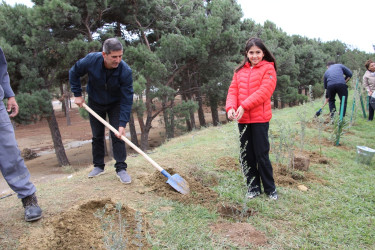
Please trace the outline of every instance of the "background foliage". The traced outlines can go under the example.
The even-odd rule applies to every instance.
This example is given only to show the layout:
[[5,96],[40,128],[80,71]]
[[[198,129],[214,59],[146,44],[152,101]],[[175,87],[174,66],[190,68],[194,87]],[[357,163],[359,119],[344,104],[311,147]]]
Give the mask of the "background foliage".
[[[244,19],[240,5],[235,0],[156,0],[126,1],[112,0],[105,1],[51,0],[34,0],[34,5],[31,9],[23,5],[10,6],[5,3],[0,4],[0,45],[5,52],[8,61],[12,87],[18,95],[18,99],[27,98],[31,101],[34,97],[43,103],[38,106],[32,105],[35,114],[28,117],[20,117],[22,121],[34,121],[36,116],[44,117],[50,115],[50,110],[41,107],[50,105],[52,97],[63,97],[63,85],[68,83],[68,70],[75,62],[90,52],[101,50],[101,44],[106,38],[115,36],[121,38],[125,46],[124,59],[134,71],[134,83],[137,96],[133,110],[142,128],[141,148],[148,149],[148,136],[155,114],[163,113],[167,137],[173,137],[177,122],[178,114],[188,113],[184,115],[187,131],[196,128],[194,112],[198,112],[199,126],[207,126],[203,113],[203,104],[211,108],[213,126],[219,124],[218,108],[224,104],[228,87],[235,67],[243,59],[245,40],[255,36],[263,39],[276,58],[278,66],[278,83],[272,99],[275,107],[291,106],[302,103],[307,100],[308,87],[312,86],[314,99],[320,96],[324,93],[322,79],[326,62],[330,60],[347,65],[350,69],[358,71],[360,76],[365,72],[364,62],[374,55],[351,48],[339,41],[322,42],[318,39],[311,39],[297,35],[288,35],[273,23],[267,20],[262,26],[249,19]],[[40,100],[40,90],[48,90],[52,96]],[[21,109],[27,109],[28,101],[18,101],[22,104]],[[181,96],[182,105],[175,101],[175,96]],[[159,107],[154,106],[155,101],[159,101],[163,104]],[[193,101],[197,106],[190,106]]]

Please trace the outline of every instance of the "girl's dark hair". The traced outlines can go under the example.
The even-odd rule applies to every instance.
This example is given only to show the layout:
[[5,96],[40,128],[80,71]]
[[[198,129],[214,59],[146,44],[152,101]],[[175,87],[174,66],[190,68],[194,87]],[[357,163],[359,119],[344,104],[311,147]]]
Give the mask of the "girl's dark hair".
[[370,59],[371,60],[367,60],[365,64],[366,69],[369,70],[369,67],[371,63],[372,63],[374,62]]
[[245,50],[245,54],[244,59],[240,65],[235,69],[235,72],[238,72],[246,63],[247,62],[251,63],[250,62],[247,56],[248,51],[249,51],[252,46],[256,46],[260,48],[263,52],[264,56],[263,60],[265,60],[269,62],[273,62],[275,70],[277,71],[276,60],[274,56],[266,47],[263,42],[260,38],[257,38],[253,37],[255,38],[250,38],[246,43]]

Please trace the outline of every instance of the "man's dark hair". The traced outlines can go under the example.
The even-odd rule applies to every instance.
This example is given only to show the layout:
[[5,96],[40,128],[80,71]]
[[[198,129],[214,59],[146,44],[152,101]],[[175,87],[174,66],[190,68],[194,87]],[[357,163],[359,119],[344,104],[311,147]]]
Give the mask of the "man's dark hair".
[[105,54],[109,54],[113,51],[118,51],[123,50],[123,47],[120,41],[116,38],[110,38],[106,40],[105,40],[103,44],[103,52],[107,53]]
[[327,62],[326,66],[328,66],[328,67],[336,63],[332,61],[328,61],[330,62]]

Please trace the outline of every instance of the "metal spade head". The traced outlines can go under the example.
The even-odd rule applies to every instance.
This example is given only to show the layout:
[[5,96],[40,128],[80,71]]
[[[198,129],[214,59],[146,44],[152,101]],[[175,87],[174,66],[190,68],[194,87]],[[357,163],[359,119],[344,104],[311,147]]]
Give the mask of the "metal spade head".
[[321,115],[322,111],[322,109],[320,109],[316,112],[315,116],[317,117]]
[[172,186],[175,190],[183,194],[187,194],[190,192],[189,185],[182,177],[177,174],[173,174],[175,175],[169,177],[166,183],[167,183]]

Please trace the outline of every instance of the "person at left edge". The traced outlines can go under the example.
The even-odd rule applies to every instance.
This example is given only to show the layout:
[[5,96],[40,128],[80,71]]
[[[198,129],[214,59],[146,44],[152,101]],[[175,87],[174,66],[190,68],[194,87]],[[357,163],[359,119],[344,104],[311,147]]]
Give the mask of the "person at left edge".
[[[38,204],[36,193],[36,188],[30,180],[30,174],[20,153],[15,136],[14,129],[9,117],[14,117],[19,113],[19,108],[15,98],[15,95],[10,85],[10,81],[7,69],[7,62],[1,47],[0,49],[0,169],[2,174],[9,186],[18,196],[20,198],[25,209],[24,214],[25,220],[29,222],[39,220],[42,216],[42,211]],[[6,108],[3,102],[4,97],[8,99],[7,106]],[[8,115],[7,111],[12,113]]]
[[[122,60],[123,52],[123,47],[120,41],[116,38],[110,38],[104,41],[102,52],[98,52],[90,53],[76,62],[69,72],[69,81],[75,97],[75,103],[81,108],[85,101],[82,96],[82,89],[80,79],[84,75],[88,74],[88,82],[86,88],[88,95],[88,106],[105,120],[108,113],[109,123],[120,133],[116,134],[110,132],[112,140],[113,152],[117,176],[121,182],[127,184],[131,183],[131,178],[127,172],[125,141],[121,140],[121,136],[125,134],[125,129],[126,125],[129,121],[133,100],[133,90],[132,69]],[[105,165],[104,161],[105,149],[104,151],[105,130],[105,126],[98,120],[90,114],[89,118],[92,132],[92,151],[94,168],[87,177],[92,178],[103,174]]]

